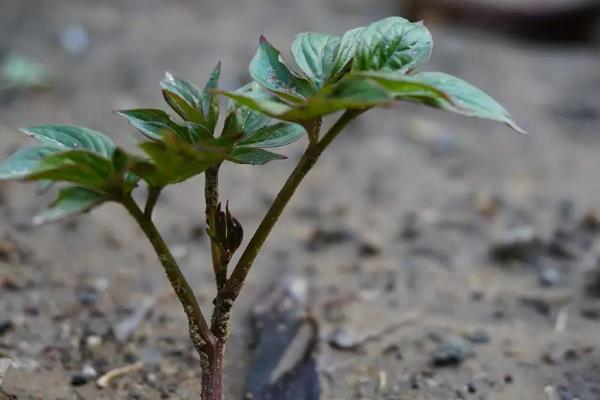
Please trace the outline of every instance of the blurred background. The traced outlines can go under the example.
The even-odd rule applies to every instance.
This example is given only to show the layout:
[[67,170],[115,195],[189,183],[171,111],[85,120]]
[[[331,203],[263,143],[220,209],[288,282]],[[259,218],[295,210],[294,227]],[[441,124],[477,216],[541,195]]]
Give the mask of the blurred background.
[[[216,62],[223,61],[222,88],[234,89],[249,81],[247,67],[262,33],[290,60],[288,48],[298,31],[338,33],[393,14],[425,22],[436,40],[431,62],[421,69],[456,74],[486,91],[504,105],[530,134],[521,136],[500,125],[449,115],[407,103],[372,111],[353,124],[307,178],[259,258],[237,312],[227,366],[232,398],[239,398],[251,357],[247,317],[253,303],[276,277],[292,270],[307,280],[312,294],[309,306],[318,317],[325,342],[319,354],[324,399],[389,398],[446,399],[458,392],[498,399],[543,399],[549,386],[556,398],[598,399],[598,357],[588,350],[598,344],[600,276],[598,234],[600,223],[600,4],[593,0],[243,0],[2,0],[0,16],[0,155],[4,157],[30,141],[15,129],[41,123],[77,124],[105,132],[119,144],[133,149],[133,130],[111,110],[142,107],[164,108],[158,84],[166,70],[202,86]],[[110,204],[78,219],[33,229],[29,221],[55,194],[17,183],[2,183],[0,190],[0,355],[14,360],[1,381],[4,392],[26,398],[172,398],[195,398],[199,370],[186,337],[184,318],[146,241],[119,207]],[[201,178],[167,190],[157,209],[157,221],[207,308],[214,294],[203,222],[203,192]],[[250,235],[306,144],[300,141],[286,149],[289,160],[258,167],[227,165],[222,170],[222,195]],[[368,345],[358,353],[335,351],[335,333],[341,328],[355,336],[368,335],[416,309],[420,318],[409,327]],[[434,370],[423,379],[438,346],[456,337],[477,350],[450,369]],[[146,367],[101,392],[89,382],[95,375],[141,359]],[[144,317],[125,341],[115,340],[115,325],[140,312]],[[463,340],[466,331],[484,331],[489,339],[483,345]],[[322,305],[343,298],[334,312]]]

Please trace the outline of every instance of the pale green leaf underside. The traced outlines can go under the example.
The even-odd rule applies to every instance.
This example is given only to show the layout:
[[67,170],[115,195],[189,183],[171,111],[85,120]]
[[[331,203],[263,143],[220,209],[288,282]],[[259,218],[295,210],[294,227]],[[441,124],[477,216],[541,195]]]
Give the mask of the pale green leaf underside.
[[33,222],[37,225],[56,221],[87,212],[107,200],[107,195],[82,187],[70,187],[62,189],[59,193],[58,197],[50,206],[50,207],[34,217]]
[[335,57],[341,38],[331,35],[309,32],[305,32],[297,35],[291,47],[292,54],[297,65],[317,90],[323,87],[328,80],[330,79],[335,67]]
[[258,49],[250,64],[249,71],[253,79],[265,88],[275,93],[288,101],[300,101],[304,98],[310,96],[314,91],[309,82],[293,73],[293,71],[282,61],[280,52],[276,49],[263,37],[261,37]]
[[333,68],[330,81],[334,82],[344,73],[353,59],[355,54],[357,44],[357,40],[360,35],[364,31],[365,27],[359,27],[347,31],[342,37],[334,58]]
[[24,148],[19,150],[0,163],[0,180],[19,179],[25,178],[33,172],[39,165],[41,160],[45,157],[60,150],[54,146],[42,145],[35,146]]
[[264,148],[281,147],[294,142],[301,138],[305,131],[301,125],[281,122],[264,127],[242,138],[237,144],[240,146],[248,146]]
[[41,144],[52,146],[65,150],[72,149],[81,149],[88,150],[107,157],[111,157],[114,150],[114,144],[106,135],[91,129],[83,127],[68,125],[40,125],[22,129],[20,131],[35,138]]
[[389,17],[374,23],[365,28],[359,35],[353,63],[353,70],[366,71],[376,71],[381,70],[407,72],[428,60],[431,54],[433,41],[430,32],[422,23],[413,23],[401,17]]
[[451,101],[444,97],[418,96],[414,98],[428,105],[463,115],[496,121],[504,123],[513,129],[521,133],[527,132],[517,125],[513,118],[507,110],[486,93],[474,86],[458,78],[451,75],[439,72],[424,72],[414,75],[415,79],[443,92],[449,97]]
[[438,72],[426,72],[413,75],[407,75],[395,72],[374,71],[352,73],[356,76],[374,80],[383,87],[396,99],[414,101],[434,107],[463,115],[496,121],[504,123],[519,132],[524,132],[515,122],[506,109],[484,92],[463,80],[447,74]]

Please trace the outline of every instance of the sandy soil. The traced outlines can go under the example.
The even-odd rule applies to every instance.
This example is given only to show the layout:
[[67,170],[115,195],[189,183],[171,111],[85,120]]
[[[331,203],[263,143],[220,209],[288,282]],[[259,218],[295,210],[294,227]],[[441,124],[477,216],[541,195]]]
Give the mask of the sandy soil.
[[[600,269],[599,210],[600,51],[597,45],[567,47],[533,45],[456,27],[432,25],[436,46],[429,69],[456,73],[495,95],[532,134],[523,137],[491,123],[464,119],[409,105],[373,111],[356,122],[309,175],[259,258],[234,315],[234,328],[226,362],[230,398],[240,398],[250,356],[247,318],[250,307],[276,278],[292,271],[309,280],[311,307],[321,326],[320,369],[324,399],[600,399],[600,363],[598,346],[600,280],[592,271]],[[184,317],[147,242],[121,209],[111,204],[75,220],[33,230],[29,217],[52,199],[52,193],[37,195],[35,187],[13,183],[0,185],[0,355],[10,356],[15,363],[2,382],[2,391],[19,399],[197,399],[199,367],[186,335]],[[262,32],[283,50],[299,30],[338,32],[401,11],[393,3],[332,0],[175,1],[143,0],[117,1],[3,0],[0,16],[0,51],[24,54],[44,63],[56,79],[51,91],[0,93],[0,152],[4,156],[28,141],[14,129],[43,122],[76,123],[101,130],[126,147],[131,129],[111,113],[112,109],[162,105],[158,84],[166,69],[200,84],[218,59],[224,62],[223,86],[230,89],[248,80],[246,68]],[[214,293],[203,227],[202,181],[197,179],[168,190],[157,209],[157,221],[207,308]],[[262,167],[225,166],[222,193],[249,233],[256,227],[267,205],[301,153],[304,142],[287,149],[291,160]],[[142,360],[145,367],[117,379],[106,390],[78,380],[83,370],[101,373]],[[114,329],[145,301],[153,304],[136,333],[121,343],[115,338]],[[68,53],[60,43],[61,31],[73,24],[85,28],[89,41],[79,53]],[[341,332],[359,342],[350,350],[335,350]]]

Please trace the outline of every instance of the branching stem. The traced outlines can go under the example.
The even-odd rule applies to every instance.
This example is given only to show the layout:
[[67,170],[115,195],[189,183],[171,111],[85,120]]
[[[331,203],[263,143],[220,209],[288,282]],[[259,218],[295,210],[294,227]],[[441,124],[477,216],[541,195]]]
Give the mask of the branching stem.
[[[219,297],[223,300],[231,302],[237,298],[244,284],[246,277],[256,258],[272,229],[301,182],[314,165],[322,153],[345,127],[358,115],[362,112],[358,110],[347,110],[328,131],[320,141],[311,141],[301,160],[288,178],[261,222],[241,256],[232,273],[222,290]],[[309,132],[309,137],[318,137],[318,132]]]
[[144,212],[145,217],[151,219],[153,211],[156,205],[158,199],[163,188],[148,186],[148,195],[145,207]]
[[190,336],[195,347],[203,359],[203,369],[207,368],[207,364],[212,359],[216,340],[212,334],[204,317],[194,293],[169,249],[167,245],[154,224],[151,219],[144,214],[135,202],[129,193],[121,199],[121,202],[136,221],[149,240],[154,249],[181,304],[188,319],[190,330]]
[[219,201],[219,181],[218,177],[220,165],[216,165],[205,171],[205,201],[206,207],[205,211],[207,228],[210,236],[212,261],[218,291],[224,286],[227,279],[227,265],[221,265],[220,262],[221,258],[219,254],[219,247],[212,239],[216,234],[216,218],[217,208]]

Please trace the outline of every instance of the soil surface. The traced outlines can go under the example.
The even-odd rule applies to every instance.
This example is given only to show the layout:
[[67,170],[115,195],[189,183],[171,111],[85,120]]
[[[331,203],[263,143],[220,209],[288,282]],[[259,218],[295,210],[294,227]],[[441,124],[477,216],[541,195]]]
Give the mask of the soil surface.
[[[531,135],[519,135],[500,125],[457,117],[407,104],[369,113],[351,125],[309,175],[259,257],[234,313],[233,332],[226,359],[227,399],[240,399],[251,356],[248,315],[267,287],[290,272],[308,280],[310,310],[319,322],[321,340],[318,361],[324,399],[493,399],[600,399],[600,181],[598,171],[600,155],[600,50],[598,44],[542,46],[428,21],[437,43],[428,70],[442,70],[463,77],[486,90],[508,107]],[[107,205],[75,220],[33,229],[30,217],[53,199],[53,190],[41,193],[32,185],[13,183],[0,185],[0,362],[12,364],[2,382],[0,398],[37,399],[198,399],[199,365],[187,337],[185,318],[147,241],[118,205]],[[247,67],[262,32],[280,49],[286,49],[296,32],[310,30],[336,33],[403,10],[395,2],[340,0],[164,1],[154,0],[3,0],[0,16],[0,52],[20,54],[43,63],[54,80],[46,91],[10,90],[0,92],[0,152],[3,157],[29,141],[15,128],[42,123],[73,123],[101,130],[123,146],[131,146],[131,129],[110,110],[139,107],[163,107],[158,83],[166,69],[201,85],[218,59],[224,62],[223,86],[233,89],[248,80]],[[168,189],[157,208],[156,221],[207,309],[214,295],[209,250],[204,236],[202,178]],[[285,150],[291,159],[259,167],[227,165],[222,169],[222,194],[244,226],[248,238],[305,146],[303,141]],[[95,377],[125,365],[133,368],[99,389]]]

